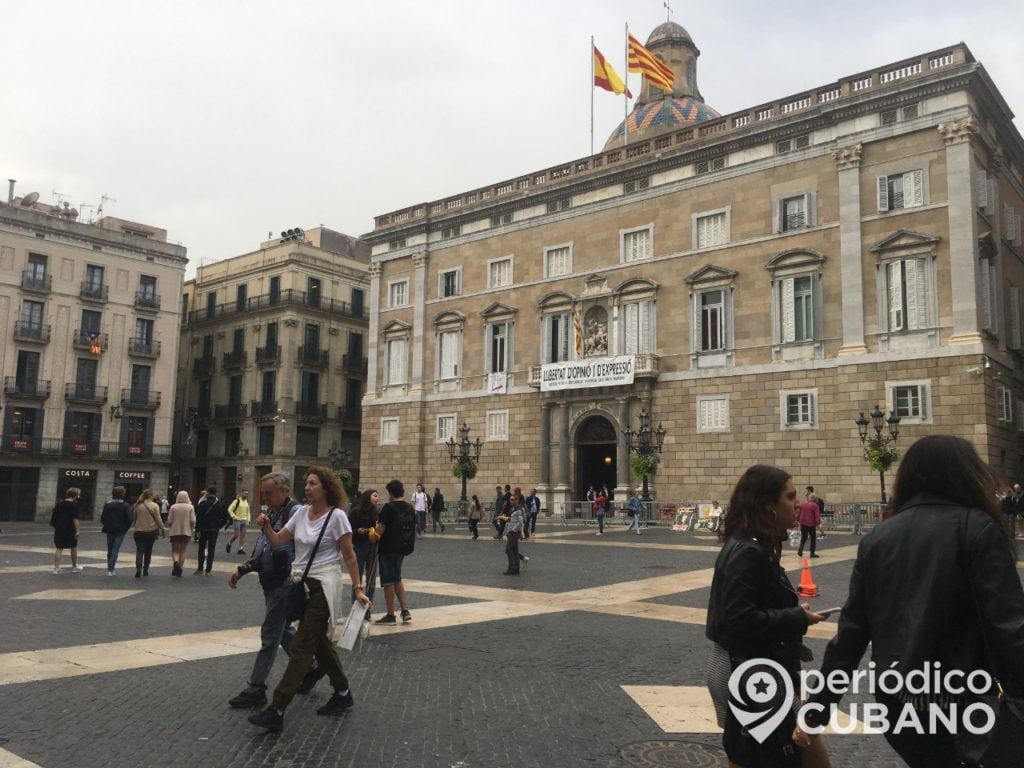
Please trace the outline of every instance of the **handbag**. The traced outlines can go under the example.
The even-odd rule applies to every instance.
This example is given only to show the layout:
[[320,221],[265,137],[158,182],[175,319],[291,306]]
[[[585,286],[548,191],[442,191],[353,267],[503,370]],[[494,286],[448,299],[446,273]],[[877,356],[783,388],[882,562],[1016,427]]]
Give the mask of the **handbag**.
[[[954,739],[956,754],[962,765],[977,768],[1017,768],[1021,763],[1021,757],[1024,753],[1024,699],[1009,695],[1004,689],[998,677],[994,677],[997,691],[995,695],[981,696],[981,701],[989,706],[995,714],[995,724],[987,734],[957,733]],[[958,554],[962,559],[962,568],[974,602],[985,652],[990,663],[997,658],[992,651],[981,612],[967,565],[965,541],[966,541],[967,514],[963,514],[960,523],[960,550]]]
[[287,620],[290,622],[295,621],[301,621],[309,599],[305,584],[310,568],[330,520],[333,508],[328,513],[300,580],[292,584],[289,595]]

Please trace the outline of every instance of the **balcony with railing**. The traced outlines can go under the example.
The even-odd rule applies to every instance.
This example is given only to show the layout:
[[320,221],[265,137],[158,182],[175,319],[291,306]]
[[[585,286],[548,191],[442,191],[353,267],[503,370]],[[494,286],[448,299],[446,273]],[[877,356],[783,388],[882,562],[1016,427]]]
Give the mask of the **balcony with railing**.
[[102,405],[106,403],[108,398],[108,387],[104,385],[97,385],[85,383],[72,382],[65,385],[65,400],[74,403],[93,405]]
[[103,458],[123,458],[128,459],[147,458],[169,458],[171,454],[171,446],[166,444],[153,445],[149,444],[138,445],[113,441],[103,441],[91,438],[81,439],[66,437],[57,437],[35,438],[31,436],[24,437],[19,435],[5,434],[0,441],[0,451],[5,453],[62,456],[81,456],[85,455]]
[[4,377],[4,394],[9,398],[45,400],[49,398],[51,390],[51,380],[25,379],[19,381],[17,377]]
[[80,284],[80,297],[83,301],[100,302],[102,303],[108,301],[109,291],[109,286],[103,284],[99,284],[85,281]]
[[233,350],[222,354],[222,367],[226,370],[232,370],[242,368],[247,364],[247,353],[243,350]]
[[52,286],[52,276],[48,273],[42,273],[31,270],[25,270],[22,275],[21,286],[23,290],[39,293],[50,293]]
[[361,422],[361,408],[356,407],[352,408],[343,406],[339,406],[337,410],[337,418],[342,424],[353,425],[359,425]]
[[51,336],[51,326],[27,321],[20,320],[15,322],[14,327],[14,339],[20,341],[43,343],[49,343]]
[[304,345],[299,347],[297,354],[297,360],[301,365],[315,367],[325,368],[329,366],[329,349],[322,349],[318,346],[310,346]]
[[253,418],[258,421],[262,421],[272,419],[278,415],[279,404],[277,400],[263,400],[259,401],[250,401],[250,411]]
[[237,422],[245,419],[247,414],[247,408],[246,404],[240,403],[234,403],[223,405],[214,405],[214,421],[221,424],[231,422]]
[[281,357],[281,349],[280,345],[268,345],[270,346],[257,347],[255,353],[255,360],[257,364],[266,363],[275,363],[280,361]]
[[308,294],[304,291],[286,289],[278,292],[249,297],[243,302],[232,301],[219,305],[192,310],[187,316],[188,322],[203,322],[229,316],[239,315],[282,306],[301,307],[325,314],[353,318],[359,320],[368,320],[368,309],[364,306],[353,305],[351,302],[322,297],[319,291]]
[[92,332],[80,329],[75,329],[72,341],[73,348],[92,351],[94,347],[94,344],[98,345],[100,351],[106,350],[108,346],[108,334],[96,332],[95,337],[91,336]]
[[194,375],[206,377],[212,375],[215,370],[215,359],[212,355],[194,359],[192,371]]
[[156,311],[160,309],[161,304],[161,300],[159,295],[145,291],[136,291],[134,304],[137,309],[150,310]]
[[326,418],[326,404],[313,403],[307,402],[299,401],[295,403],[295,414],[297,419],[305,421],[312,421],[323,422]]
[[161,350],[161,342],[150,340],[133,338],[129,340],[128,354],[137,357],[158,358]]
[[360,374],[366,377],[368,368],[368,357],[351,355],[346,353],[342,359],[342,367],[344,371]]
[[123,407],[130,408],[155,410],[160,406],[161,400],[161,392],[134,388],[123,388],[121,395],[121,404]]

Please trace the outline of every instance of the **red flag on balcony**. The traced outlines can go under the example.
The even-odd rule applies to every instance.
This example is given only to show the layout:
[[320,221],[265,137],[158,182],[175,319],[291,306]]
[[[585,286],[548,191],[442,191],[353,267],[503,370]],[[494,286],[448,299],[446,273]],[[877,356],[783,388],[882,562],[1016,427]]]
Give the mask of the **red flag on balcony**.
[[100,336],[98,332],[88,332],[87,337],[90,343],[90,353],[97,355],[102,354],[102,350],[100,342]]

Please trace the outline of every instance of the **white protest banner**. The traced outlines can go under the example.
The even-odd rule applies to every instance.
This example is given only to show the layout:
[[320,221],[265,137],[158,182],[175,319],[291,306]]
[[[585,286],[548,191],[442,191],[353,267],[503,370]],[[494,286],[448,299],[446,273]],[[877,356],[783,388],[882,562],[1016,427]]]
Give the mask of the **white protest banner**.
[[634,380],[635,367],[635,355],[587,358],[582,360],[546,364],[542,366],[541,379],[541,391],[552,391],[602,386],[615,386],[632,384]]

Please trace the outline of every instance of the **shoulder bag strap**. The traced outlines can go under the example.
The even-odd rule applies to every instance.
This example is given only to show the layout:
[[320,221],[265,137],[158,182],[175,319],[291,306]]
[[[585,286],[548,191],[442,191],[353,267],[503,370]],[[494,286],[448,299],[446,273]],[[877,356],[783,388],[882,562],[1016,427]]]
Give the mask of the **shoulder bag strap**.
[[300,583],[304,583],[308,575],[311,566],[329,523],[333,511],[333,507],[328,513],[325,520],[313,549],[308,560]]

